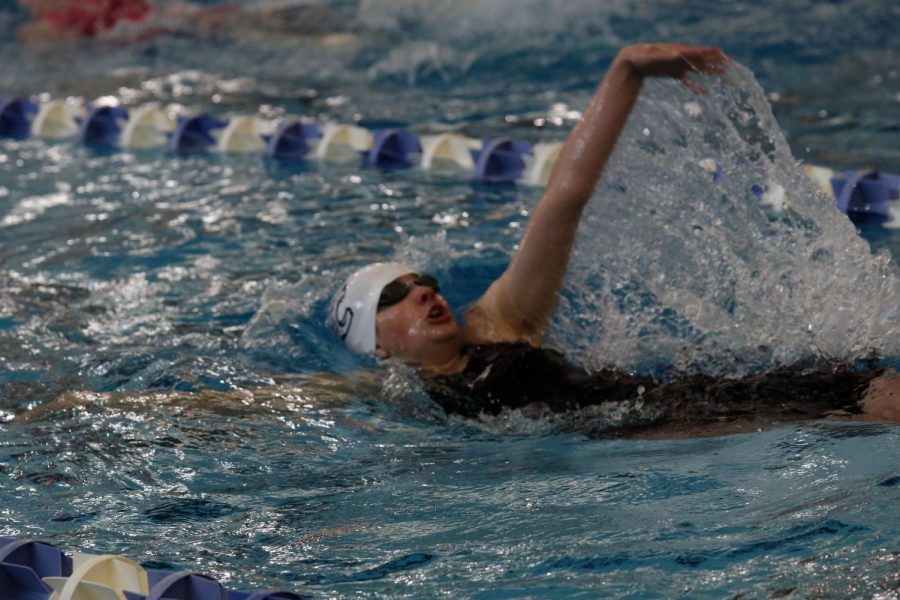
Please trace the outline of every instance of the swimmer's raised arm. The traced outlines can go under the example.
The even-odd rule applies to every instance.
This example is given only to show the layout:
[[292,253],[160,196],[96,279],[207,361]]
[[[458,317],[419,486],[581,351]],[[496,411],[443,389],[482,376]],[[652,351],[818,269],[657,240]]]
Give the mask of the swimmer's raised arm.
[[578,223],[584,206],[590,198],[637,98],[645,77],[658,76],[681,79],[694,90],[698,89],[689,78],[692,72],[721,73],[726,59],[720,50],[674,44],[645,44],[625,47],[616,56],[593,98],[564,144],[545,191],[532,214],[519,248],[505,272],[466,313],[470,338],[479,341],[510,341],[522,339],[538,343],[554,309],[565,272]]

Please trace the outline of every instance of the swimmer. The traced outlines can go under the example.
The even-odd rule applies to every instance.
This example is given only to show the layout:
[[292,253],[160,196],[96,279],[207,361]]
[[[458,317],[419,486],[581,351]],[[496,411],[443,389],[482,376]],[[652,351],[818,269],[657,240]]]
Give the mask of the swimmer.
[[19,36],[25,45],[34,48],[82,40],[95,40],[115,45],[128,45],[161,36],[209,38],[269,39],[274,35],[325,38],[328,44],[343,39],[340,32],[346,29],[346,19],[326,8],[292,0],[260,2],[256,4],[224,3],[213,6],[205,6],[181,0],[18,0],[31,19],[20,27]]
[[350,350],[410,364],[421,374],[431,397],[449,413],[473,417],[537,404],[558,413],[589,406],[641,407],[631,428],[675,420],[686,426],[704,426],[763,416],[769,422],[836,415],[865,415],[877,419],[900,420],[900,380],[842,366],[781,370],[740,380],[716,380],[703,376],[686,377],[661,385],[648,378],[604,371],[590,374],[568,363],[560,353],[539,347],[555,306],[582,211],[592,195],[647,76],[676,78],[696,92],[701,92],[691,74],[722,74],[728,60],[719,49],[670,44],[647,44],[624,47],[615,58],[586,110],[566,141],[543,194],[530,217],[521,242],[508,267],[477,301],[463,311],[463,323],[457,323],[434,278],[399,263],[375,263],[352,274],[331,301],[329,325]]

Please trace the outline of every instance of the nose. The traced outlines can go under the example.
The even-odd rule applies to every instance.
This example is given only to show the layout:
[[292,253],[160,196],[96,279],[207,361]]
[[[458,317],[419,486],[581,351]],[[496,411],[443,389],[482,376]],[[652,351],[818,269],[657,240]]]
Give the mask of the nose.
[[429,287],[416,285],[413,293],[420,304],[424,304],[433,300],[435,296],[435,293],[433,289]]

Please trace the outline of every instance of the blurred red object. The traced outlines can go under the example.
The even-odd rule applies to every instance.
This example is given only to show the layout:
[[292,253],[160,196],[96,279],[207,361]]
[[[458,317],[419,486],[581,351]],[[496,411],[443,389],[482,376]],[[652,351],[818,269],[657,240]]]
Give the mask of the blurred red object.
[[66,32],[82,37],[93,37],[123,21],[140,22],[151,12],[151,6],[144,0],[68,0],[70,1],[47,3],[52,5],[39,8],[39,18],[59,32]]

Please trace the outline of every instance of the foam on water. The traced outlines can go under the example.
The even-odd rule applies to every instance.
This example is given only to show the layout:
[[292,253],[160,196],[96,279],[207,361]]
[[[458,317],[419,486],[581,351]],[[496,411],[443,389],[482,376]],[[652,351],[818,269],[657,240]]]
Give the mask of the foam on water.
[[887,254],[873,255],[853,226],[806,178],[778,128],[762,90],[748,70],[734,63],[725,76],[703,78],[706,95],[697,96],[676,81],[648,81],[593,201],[587,206],[552,336],[571,355],[592,366],[611,365],[632,369],[671,364],[678,369],[734,374],[810,358],[850,361],[874,355],[891,357],[898,355],[897,317],[900,304],[900,282]]

